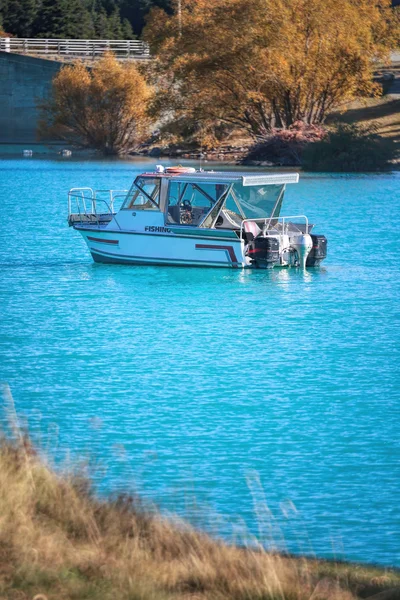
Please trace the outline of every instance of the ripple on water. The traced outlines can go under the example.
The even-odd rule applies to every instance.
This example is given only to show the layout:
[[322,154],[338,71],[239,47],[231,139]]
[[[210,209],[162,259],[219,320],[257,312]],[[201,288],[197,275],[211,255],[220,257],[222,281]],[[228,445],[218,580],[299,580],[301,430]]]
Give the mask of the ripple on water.
[[66,226],[66,189],[80,185],[127,188],[141,162],[35,161],[3,160],[0,165],[3,228],[0,232],[1,302],[0,378],[10,384],[19,413],[28,419],[31,432],[60,461],[68,454],[92,457],[98,466],[94,474],[102,491],[135,488],[166,510],[175,510],[230,540],[256,533],[268,546],[400,566],[399,541],[399,323],[398,248],[396,210],[399,176],[304,176],[300,184],[288,189],[285,213],[307,213],[329,240],[329,257],[323,269],[312,271],[235,272],[203,269],[143,268],[93,265],[82,239]]

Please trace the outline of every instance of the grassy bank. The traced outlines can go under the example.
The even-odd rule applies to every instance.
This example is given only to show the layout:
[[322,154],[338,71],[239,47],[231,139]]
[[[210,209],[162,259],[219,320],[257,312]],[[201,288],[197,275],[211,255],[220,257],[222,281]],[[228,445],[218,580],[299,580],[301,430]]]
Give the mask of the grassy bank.
[[345,600],[374,597],[378,600],[394,600],[400,588],[400,572],[347,564],[339,564],[273,555],[257,550],[235,548],[216,541],[180,522],[172,522],[145,511],[137,500],[130,498],[102,501],[92,495],[88,482],[78,477],[57,475],[43,463],[27,441],[14,444],[4,441],[0,445],[0,599],[37,600],[91,599],[100,600],[154,600],[171,598],[257,600],[267,599],[298,600],[308,599]]
[[355,101],[346,106],[346,110],[338,111],[331,114],[327,121],[328,125],[338,121],[351,124],[355,123],[361,125],[366,125],[374,123],[377,127],[377,133],[383,137],[390,137],[398,144],[400,144],[400,99],[391,95],[378,98],[369,98]]
[[[302,138],[302,129],[293,124],[291,130],[277,133],[256,144],[254,140],[239,131],[232,131],[229,136],[214,147],[207,149],[200,147],[192,140],[178,145],[149,147],[150,155],[154,157],[164,156],[197,160],[204,159],[208,161],[224,161],[228,164],[241,164],[249,166],[271,167],[276,166],[301,167],[306,170],[309,166],[303,156],[304,148],[311,146],[310,142],[317,141],[312,130],[305,130],[306,138]],[[373,131],[380,140],[382,145],[391,147],[387,169],[399,169],[400,159],[400,100],[398,95],[386,95],[378,98],[363,98],[344,105],[330,114],[321,130],[325,128],[327,132],[335,131],[340,124],[357,126],[361,132],[368,130]],[[353,170],[378,171],[382,170],[378,164],[371,169],[370,164],[375,162],[374,156],[366,143],[360,147],[354,144],[354,149],[361,164],[365,161],[365,168]],[[341,159],[343,167],[340,171],[351,170],[348,152],[344,152]],[[347,145],[347,150],[351,152],[354,140],[343,140]],[[329,165],[324,165],[324,170],[333,172],[337,170]],[[378,147],[377,156],[382,155]]]

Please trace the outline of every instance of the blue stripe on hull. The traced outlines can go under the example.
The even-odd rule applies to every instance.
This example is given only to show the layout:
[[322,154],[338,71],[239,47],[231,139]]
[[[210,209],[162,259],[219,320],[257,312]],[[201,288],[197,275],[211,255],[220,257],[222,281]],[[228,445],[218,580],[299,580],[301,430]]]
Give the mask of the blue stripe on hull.
[[96,263],[111,264],[139,265],[166,266],[183,266],[214,267],[233,268],[233,265],[229,263],[218,261],[202,261],[179,259],[169,259],[155,258],[151,259],[135,256],[118,255],[113,253],[99,252],[90,249],[93,259]]

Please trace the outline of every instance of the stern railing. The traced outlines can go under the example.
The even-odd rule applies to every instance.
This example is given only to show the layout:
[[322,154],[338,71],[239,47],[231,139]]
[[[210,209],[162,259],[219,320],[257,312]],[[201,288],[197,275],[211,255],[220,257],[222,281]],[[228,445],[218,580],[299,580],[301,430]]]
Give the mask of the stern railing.
[[[109,222],[113,217],[115,218],[116,210],[114,205],[116,200],[125,198],[129,190],[94,190],[88,186],[83,188],[73,188],[68,191],[68,221],[70,225],[75,223],[86,224],[95,224],[99,227],[103,224]],[[98,204],[105,206],[106,210],[102,212],[98,210]],[[99,194],[107,194],[108,198],[101,197]],[[73,211],[73,205],[76,205],[76,212]],[[118,226],[121,229],[116,218],[115,220]]]
[[293,215],[291,216],[277,217],[257,218],[253,219],[249,218],[243,220],[241,224],[240,233],[240,239],[244,240],[243,232],[245,223],[252,222],[263,225],[260,228],[264,234],[268,232],[283,235],[287,235],[289,230],[289,225],[291,224],[296,225],[291,221],[294,219],[300,219],[304,220],[305,226],[305,233],[309,234],[309,222],[307,216],[303,215]]

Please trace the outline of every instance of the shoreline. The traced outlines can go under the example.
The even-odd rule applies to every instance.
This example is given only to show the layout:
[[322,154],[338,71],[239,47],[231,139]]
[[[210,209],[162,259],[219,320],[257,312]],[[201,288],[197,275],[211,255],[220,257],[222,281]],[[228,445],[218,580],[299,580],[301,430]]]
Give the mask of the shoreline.
[[0,443],[0,507],[2,518],[0,533],[0,596],[29,600],[33,597],[58,598],[95,598],[99,600],[147,600],[182,599],[211,600],[217,599],[246,600],[307,600],[315,596],[320,600],[355,600],[359,599],[396,600],[400,593],[400,568],[270,552],[264,549],[255,541],[254,547],[230,545],[194,528],[183,520],[164,516],[147,508],[140,498],[126,494],[101,500],[93,491],[90,480],[78,472],[65,474],[53,471],[37,452],[27,437],[21,434],[18,442],[3,439]]
[[[203,153],[200,149],[189,151],[180,148],[161,152],[153,153],[152,149],[119,156],[105,156],[92,150],[75,148],[68,144],[56,142],[45,143],[41,142],[22,143],[0,142],[0,160],[10,158],[14,159],[23,158],[27,160],[46,158],[51,159],[74,160],[78,159],[87,160],[103,160],[122,161],[138,159],[145,159],[153,162],[162,161],[172,161],[178,163],[182,160],[194,163],[198,162],[199,168],[204,168],[208,164],[212,165],[217,163],[226,166],[256,169],[261,168],[265,170],[289,169],[301,172],[318,174],[320,171],[307,171],[302,165],[294,164],[281,164],[263,160],[244,160],[246,153],[243,145],[237,148],[229,146],[224,149],[219,149]],[[400,157],[393,162],[391,169],[385,170],[353,171],[354,174],[360,173],[381,174],[400,171]],[[32,150],[32,156],[24,157],[22,152],[27,149]],[[332,170],[323,172],[335,174],[343,173],[346,171],[336,171]],[[63,150],[71,151],[71,156],[63,156]]]

